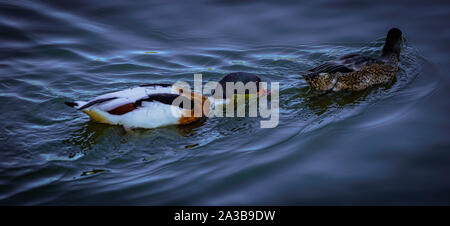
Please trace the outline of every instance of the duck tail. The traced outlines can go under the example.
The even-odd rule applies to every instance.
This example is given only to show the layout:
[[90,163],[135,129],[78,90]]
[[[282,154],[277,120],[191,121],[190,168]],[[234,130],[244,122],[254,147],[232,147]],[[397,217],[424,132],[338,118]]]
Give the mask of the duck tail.
[[385,44],[382,50],[382,57],[388,57],[392,55],[393,53],[399,60],[401,46],[402,40],[402,32],[397,28],[391,28],[388,33],[386,39]]
[[310,72],[306,73],[301,73],[301,75],[309,85],[313,85],[314,84],[316,79],[319,77],[319,73],[317,72]]
[[79,101],[65,101],[64,103],[68,106],[76,109],[80,109],[80,107],[84,105],[87,102]]

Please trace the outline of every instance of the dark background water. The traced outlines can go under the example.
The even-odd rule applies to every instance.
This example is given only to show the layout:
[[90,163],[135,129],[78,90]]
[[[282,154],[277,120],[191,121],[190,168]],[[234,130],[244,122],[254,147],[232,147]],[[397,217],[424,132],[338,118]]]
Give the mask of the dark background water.
[[[149,205],[174,204],[199,205],[406,204],[450,204],[450,182],[449,101],[450,1],[306,1],[74,1],[0,1],[0,172],[0,204],[18,205],[55,204],[128,204]],[[218,81],[224,74],[236,71],[245,71],[259,74],[265,81],[280,82],[280,125],[273,129],[260,129],[259,118],[214,118],[183,127],[170,127],[126,133],[121,127],[89,122],[88,117],[65,106],[64,100],[88,99],[101,94],[145,83],[187,81],[192,83],[194,73],[202,73],[204,81]],[[315,97],[298,73],[327,60],[355,51],[370,55],[378,55],[386,33],[390,27],[399,27],[403,31],[406,41],[401,58],[401,69],[394,84],[378,86],[361,92]]]

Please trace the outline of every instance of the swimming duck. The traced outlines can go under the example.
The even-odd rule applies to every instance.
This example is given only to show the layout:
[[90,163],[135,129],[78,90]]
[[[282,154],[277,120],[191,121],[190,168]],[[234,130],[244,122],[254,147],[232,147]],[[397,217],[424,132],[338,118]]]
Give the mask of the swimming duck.
[[[224,101],[229,102],[225,95],[220,97],[217,94],[217,99],[213,96],[207,97],[197,93],[186,91],[176,85],[156,83],[142,85],[138,87],[131,88],[116,92],[108,93],[97,97],[89,101],[81,101],[65,102],[66,105],[86,113],[92,120],[97,122],[115,125],[122,125],[125,129],[140,128],[153,128],[171,125],[183,125],[196,122],[209,113],[212,107],[211,102]],[[255,81],[259,86],[260,78],[252,74],[241,72],[227,74],[219,81],[218,86],[230,82],[241,82],[246,83],[250,81]],[[180,96],[191,102],[191,106],[185,106],[181,103],[178,107],[172,103]],[[202,112],[202,116],[195,116],[194,111]],[[193,103],[200,100],[201,106]],[[258,93],[265,93],[258,87]],[[227,86],[223,86],[224,94]]]
[[357,91],[365,89],[373,85],[386,83],[392,80],[395,76],[397,71],[399,70],[398,65],[402,40],[402,32],[396,28],[392,28],[388,32],[382,52],[380,57],[374,58],[357,54],[352,54],[346,55],[336,60],[328,62],[319,66],[309,70],[308,73],[302,75],[309,85],[314,89],[324,91],[337,91],[346,90]]

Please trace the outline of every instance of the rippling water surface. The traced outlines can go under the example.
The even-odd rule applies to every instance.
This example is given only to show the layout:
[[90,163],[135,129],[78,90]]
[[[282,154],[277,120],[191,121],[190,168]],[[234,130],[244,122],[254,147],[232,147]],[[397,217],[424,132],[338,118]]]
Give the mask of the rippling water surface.
[[[110,2],[106,1],[0,1],[0,8],[0,121],[0,204],[26,205],[45,204],[128,204],[151,205],[180,204],[194,205],[305,204],[450,204],[450,189],[449,94],[449,71],[450,31],[447,24],[450,18],[448,2],[431,2],[409,1],[409,7],[405,9],[405,3],[342,1],[338,4],[326,1],[297,2],[237,1],[205,1],[169,3],[165,1]],[[189,125],[127,132],[121,127],[90,122],[87,116],[65,106],[63,101],[75,99],[89,99],[98,95],[146,83],[186,81],[192,84],[194,73],[202,73],[204,82],[217,81],[227,73],[237,71],[255,72],[266,81],[280,82],[280,124],[274,129],[260,129],[260,118],[213,118]],[[372,56],[380,54],[386,32],[394,26],[402,29],[406,39],[396,80],[392,84],[370,88],[364,91],[320,96],[315,95],[298,73],[345,54],[359,52]]]

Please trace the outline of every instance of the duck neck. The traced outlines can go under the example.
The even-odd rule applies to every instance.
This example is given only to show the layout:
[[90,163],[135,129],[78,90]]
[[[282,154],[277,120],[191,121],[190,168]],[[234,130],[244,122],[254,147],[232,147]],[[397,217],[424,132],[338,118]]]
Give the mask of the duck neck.
[[381,57],[387,59],[394,58],[398,61],[400,56],[401,46],[401,36],[399,37],[393,37],[388,34],[388,36],[386,40],[384,47],[383,45],[382,53]]
[[388,55],[383,55],[382,57],[385,63],[394,67],[398,67],[398,63],[399,63],[398,57],[394,54],[386,54]]
[[231,99],[224,99],[214,98],[213,96],[209,96],[211,97],[208,97],[208,101],[210,105],[210,109],[213,110],[215,110],[217,106],[221,105],[225,105],[231,102]]

